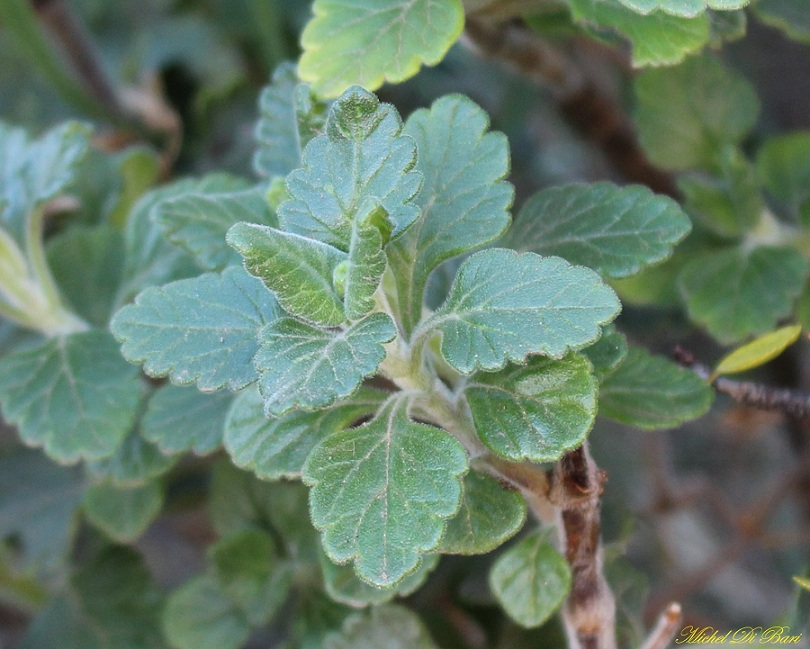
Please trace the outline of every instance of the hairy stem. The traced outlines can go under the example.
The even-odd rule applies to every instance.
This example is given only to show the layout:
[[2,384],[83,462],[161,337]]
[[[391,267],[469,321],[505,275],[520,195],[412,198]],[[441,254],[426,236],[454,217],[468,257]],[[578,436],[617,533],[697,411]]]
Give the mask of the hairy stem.
[[602,555],[600,509],[600,496],[606,475],[596,466],[585,443],[579,448],[566,454],[555,466],[550,500],[558,507],[560,520],[558,527],[561,545],[572,571],[572,588],[563,610],[563,619],[567,633],[569,649],[616,649],[615,628],[615,600],[602,571]]

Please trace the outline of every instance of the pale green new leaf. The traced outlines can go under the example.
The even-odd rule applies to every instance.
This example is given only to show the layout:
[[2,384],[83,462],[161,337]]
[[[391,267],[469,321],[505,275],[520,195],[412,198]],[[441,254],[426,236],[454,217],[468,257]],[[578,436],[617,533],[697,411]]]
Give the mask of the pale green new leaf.
[[677,64],[688,55],[701,49],[709,42],[710,32],[710,22],[707,14],[698,15],[693,17],[684,17],[656,11],[643,15],[621,4],[621,0],[567,0],[575,20],[598,29],[610,29],[625,37],[632,44],[632,63],[637,67]]
[[518,532],[526,521],[526,502],[518,492],[503,488],[493,477],[471,470],[464,478],[464,492],[460,512],[448,522],[446,532],[439,549],[440,553],[465,555],[484,554],[495,549]]
[[807,11],[805,0],[758,0],[751,9],[758,19],[766,24],[780,29],[792,39],[806,43],[810,43],[810,15]]
[[386,355],[382,344],[392,340],[396,334],[396,327],[387,315],[375,312],[344,330],[322,330],[291,318],[281,318],[263,329],[260,336],[261,346],[254,359],[255,368],[260,373],[259,388],[264,400],[266,414],[278,416],[294,408],[319,409],[353,393],[363,379],[373,374]]
[[236,192],[186,194],[161,201],[153,208],[152,218],[162,227],[167,239],[193,255],[201,267],[207,270],[220,270],[239,261],[239,256],[226,244],[225,237],[230,227],[239,222],[255,223],[270,226],[277,226],[277,220],[266,199],[263,190],[257,188]]
[[785,135],[767,140],[759,150],[756,162],[758,176],[765,189],[783,206],[790,217],[801,221],[804,226],[810,225],[810,133],[803,132]]
[[494,564],[489,576],[490,586],[497,599],[508,615],[519,625],[528,628],[540,627],[560,606],[567,595],[571,585],[571,571],[566,561],[547,540],[547,534],[538,530],[525,538],[502,554]]
[[249,637],[250,625],[244,613],[227,597],[215,575],[206,573],[193,579],[171,594],[163,612],[163,632],[170,645],[176,649],[239,649]]
[[423,214],[404,236],[388,247],[388,255],[393,268],[403,326],[406,332],[411,332],[422,317],[423,297],[429,274],[445,260],[493,241],[505,231],[511,221],[509,211],[514,195],[514,188],[504,180],[509,171],[509,149],[506,137],[500,132],[488,132],[490,118],[474,103],[464,96],[452,95],[438,99],[429,110],[421,109],[412,114],[406,123],[405,132],[416,140],[418,153],[417,168],[424,176],[424,183],[414,200]]
[[346,259],[346,254],[331,245],[295,234],[256,224],[238,223],[227,232],[227,243],[244,257],[246,269],[273,291],[281,306],[289,313],[309,322],[325,326],[337,326],[346,320],[343,304],[333,284],[335,271],[339,264]]
[[750,0],[619,0],[625,5],[642,14],[647,14],[654,11],[660,10],[673,15],[689,17],[694,16],[709,9],[722,10],[734,10],[739,9],[749,4]]
[[204,455],[214,452],[222,445],[225,420],[232,401],[232,395],[225,391],[212,394],[204,394],[193,388],[167,385],[157,390],[149,401],[141,425],[142,433],[145,438],[155,444],[167,455],[190,451],[198,455]]
[[438,649],[416,614],[405,608],[394,605],[372,607],[368,612],[354,615],[345,621],[340,632],[328,635],[323,644],[323,649]]
[[131,488],[119,488],[109,484],[92,485],[84,495],[83,508],[88,520],[114,540],[120,543],[130,543],[139,538],[160,512],[163,504],[163,494],[161,484],[154,481],[142,486]]
[[574,354],[560,360],[533,358],[525,365],[508,367],[496,373],[480,373],[471,378],[465,390],[478,435],[486,446],[499,455],[514,461],[550,462],[559,459],[564,452],[581,445],[591,428],[596,412],[596,383],[591,371],[591,365],[584,357]]
[[430,552],[440,544],[446,521],[458,511],[462,493],[461,476],[468,470],[467,453],[458,442],[442,430],[412,421],[407,417],[407,400],[393,398],[372,421],[360,427],[333,434],[322,441],[314,450],[304,466],[303,481],[311,486],[310,507],[313,524],[321,531],[323,547],[332,561],[342,564],[353,560],[358,577],[381,588],[394,586],[419,566],[422,553]]
[[530,354],[540,354],[560,358],[569,350],[582,347],[596,340],[601,332],[601,325],[608,323],[619,313],[620,305],[614,293],[593,270],[572,265],[560,258],[540,256],[530,252],[521,254],[505,249],[491,249],[472,254],[461,266],[446,301],[420,328],[418,335],[429,334],[435,331],[442,333],[441,351],[446,360],[459,372],[469,374],[478,369],[492,371],[500,369],[509,361],[520,363]]
[[355,394],[325,410],[311,412],[293,411],[277,418],[264,416],[264,401],[256,389],[247,389],[235,399],[226,419],[224,444],[234,463],[241,468],[251,471],[264,480],[275,480],[281,478],[299,478],[304,463],[315,445],[328,434],[343,429],[362,417],[372,414],[384,399],[385,393],[361,387]]
[[352,230],[347,258],[345,262],[345,276],[341,278],[345,309],[347,318],[352,321],[360,319],[372,310],[375,304],[373,296],[381,281],[387,265],[386,257],[383,249],[393,228],[384,209],[373,200],[363,204],[352,224]]
[[402,122],[395,109],[361,88],[350,88],[330,108],[325,134],[311,140],[303,154],[304,168],[294,170],[287,178],[287,189],[291,198],[278,207],[279,222],[285,231],[315,239],[347,252],[351,233],[351,222],[366,199],[375,199],[384,209],[395,226],[391,237],[397,237],[419,217],[419,209],[412,201],[422,182],[421,174],[413,170],[416,160],[416,145],[412,139],[402,134]]
[[699,417],[707,412],[712,402],[713,392],[708,383],[689,370],[681,367],[661,356],[654,356],[639,348],[631,347],[626,359],[611,373],[604,378],[599,388],[599,413],[619,422],[646,429],[659,429],[674,428],[686,421]]
[[28,445],[42,447],[49,456],[59,462],[70,463],[82,459],[98,459],[112,455],[134,424],[142,391],[137,369],[122,360],[115,341],[108,332],[90,331],[48,340],[31,348],[9,354],[0,360],[0,402],[5,419],[18,427],[20,436]]
[[716,168],[725,146],[739,143],[756,122],[759,110],[759,103],[755,92],[745,79],[727,68],[714,56],[704,55],[690,58],[676,67],[647,70],[637,77],[635,87],[638,103],[636,120],[642,145],[652,161],[662,168],[676,171],[694,168]]
[[21,558],[21,565],[29,569],[42,568],[53,570],[68,553],[75,526],[76,511],[80,504],[85,485],[80,469],[59,466],[48,460],[41,452],[18,447],[0,457],[0,541],[16,537]]
[[634,274],[646,266],[662,261],[671,255],[674,247],[691,229],[690,221],[675,201],[668,197],[655,194],[644,186],[621,187],[605,182],[554,187],[535,194],[523,206],[503,245],[519,251],[530,251],[543,255],[557,255],[572,263],[586,266],[610,277],[620,278]]
[[780,320],[790,314],[808,276],[808,261],[799,251],[788,247],[761,246],[748,250],[736,247],[713,251],[698,257],[685,266],[679,277],[679,285],[691,319],[704,327],[720,342],[733,343],[753,334],[760,334],[774,328]]
[[802,325],[794,325],[781,328],[763,335],[729,353],[719,361],[713,374],[715,376],[739,373],[759,366],[777,357],[788,347],[797,341],[801,333]]
[[269,622],[286,600],[292,585],[293,577],[290,564],[281,560],[272,538],[267,533],[254,529],[247,529],[228,536],[218,541],[209,551],[215,574],[223,591],[229,599],[241,609],[252,626],[259,626]]
[[332,562],[325,553],[320,552],[320,560],[324,583],[324,587],[328,595],[335,601],[356,608],[387,603],[397,597],[405,597],[417,591],[427,579],[429,575],[436,567],[440,558],[438,554],[429,555],[425,556],[417,569],[392,588],[381,588],[370,585],[359,579],[351,565],[338,565]]
[[374,90],[385,82],[398,83],[416,74],[422,64],[433,65],[438,63],[461,34],[464,22],[464,12],[461,0],[315,0],[313,7],[314,16],[302,34],[303,54],[298,68],[301,78],[312,83],[317,93],[328,97],[337,96],[349,86],[356,84]]
[[211,273],[143,291],[132,305],[126,306],[115,315],[111,323],[112,332],[122,343],[121,353],[131,362],[144,364],[144,371],[152,377],[169,376],[173,383],[183,385],[194,383],[203,391],[213,391],[226,386],[233,390],[239,390],[258,379],[251,360],[258,349],[257,335],[261,327],[277,318],[281,311],[274,298],[260,282],[238,267],[230,267],[220,275]]

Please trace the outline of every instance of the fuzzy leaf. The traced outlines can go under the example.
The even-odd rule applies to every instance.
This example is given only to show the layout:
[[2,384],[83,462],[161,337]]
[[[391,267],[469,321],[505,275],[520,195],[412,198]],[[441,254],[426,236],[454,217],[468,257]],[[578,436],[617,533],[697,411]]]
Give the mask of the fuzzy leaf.
[[261,346],[253,362],[260,375],[259,388],[264,400],[266,414],[278,416],[294,408],[317,409],[329,406],[337,400],[351,395],[363,379],[373,374],[386,355],[382,344],[390,341],[396,336],[396,328],[388,316],[381,313],[374,313],[343,331],[325,331],[290,318],[282,318],[268,325],[260,334]]
[[780,29],[792,39],[805,43],[810,43],[810,16],[806,10],[807,6],[803,0],[759,0],[750,8],[755,16],[761,21],[766,24]]
[[350,617],[344,623],[340,632],[329,634],[323,644],[323,649],[438,649],[417,616],[408,609],[394,605],[387,605],[372,608],[367,612]]
[[422,64],[433,65],[438,63],[461,34],[464,22],[464,11],[460,0],[315,0],[313,7],[314,16],[302,34],[303,54],[298,68],[301,78],[312,83],[315,91],[324,96],[336,96],[350,85],[357,84],[374,90],[387,81],[393,83],[401,82],[415,75]]
[[163,613],[163,631],[170,645],[176,649],[239,649],[249,637],[250,627],[247,619],[243,612],[227,597],[215,576],[210,574],[204,574],[193,579],[171,594]]
[[146,440],[140,435],[140,428],[137,424],[134,428],[126,437],[112,456],[86,464],[88,471],[97,482],[105,481],[122,488],[131,488],[142,486],[169,471],[179,458],[165,455],[157,446]]
[[533,358],[524,366],[510,366],[496,373],[480,373],[470,379],[465,391],[479,436],[485,445],[498,455],[516,461],[550,462],[559,459],[564,452],[580,445],[590,430],[596,413],[596,385],[589,362],[581,356],[572,355],[560,360]]
[[717,165],[724,146],[739,143],[755,123],[759,110],[759,103],[755,92],[745,79],[728,69],[712,55],[688,58],[684,63],[676,67],[653,69],[643,72],[636,80],[635,86],[638,103],[636,119],[643,147],[654,163],[663,168],[676,171],[694,168],[712,168]]
[[346,316],[352,321],[360,319],[374,308],[374,294],[381,281],[387,265],[385,254],[383,250],[392,229],[385,210],[373,200],[363,204],[353,222],[343,287]]
[[468,374],[478,369],[493,371],[504,367],[508,361],[521,363],[529,354],[538,353],[558,358],[571,349],[576,349],[596,340],[601,332],[600,326],[612,320],[621,307],[613,291],[603,283],[596,273],[588,269],[571,265],[562,259],[527,253],[520,255],[507,249],[490,249],[473,254],[461,266],[446,301],[422,327],[428,332],[437,331],[442,334],[441,351],[447,362],[460,372]]
[[397,237],[419,217],[419,208],[411,201],[421,186],[422,176],[413,169],[416,159],[416,147],[412,139],[402,134],[402,121],[393,106],[380,103],[376,97],[360,88],[352,88],[345,92],[331,107],[327,122],[326,133],[311,140],[304,152],[304,168],[293,171],[287,178],[287,188],[291,198],[280,205],[278,211],[279,222],[285,231],[315,239],[347,252],[351,233],[351,222],[366,199],[376,199],[395,225],[392,237]]
[[276,296],[281,306],[289,313],[309,322],[325,326],[337,326],[346,320],[343,304],[333,285],[333,279],[337,266],[346,259],[346,254],[330,245],[308,238],[261,225],[238,223],[230,229],[227,236],[228,243],[244,257],[246,270],[261,280]]
[[490,587],[501,605],[509,616],[519,625],[528,628],[540,627],[561,605],[571,586],[571,572],[567,562],[546,539],[546,534],[538,531],[528,536],[502,554],[492,567],[489,578]]
[[422,317],[423,297],[429,274],[445,260],[493,241],[505,231],[511,221],[509,211],[514,195],[514,188],[504,180],[509,171],[509,148],[505,136],[498,132],[488,132],[489,119],[485,112],[465,96],[453,95],[438,99],[429,110],[421,109],[412,114],[406,123],[405,132],[416,140],[418,152],[417,169],[423,174],[425,181],[415,199],[423,214],[406,234],[387,249],[393,267],[403,324],[406,332],[411,332]]
[[277,219],[270,209],[263,192],[258,188],[233,192],[187,194],[161,201],[154,207],[152,217],[162,228],[168,240],[184,249],[194,256],[201,268],[208,270],[220,270],[239,261],[239,256],[226,245],[225,236],[231,226],[240,222],[256,223],[268,226],[277,226]]
[[599,393],[599,413],[619,422],[646,429],[659,429],[674,428],[686,421],[699,417],[709,410],[713,397],[713,392],[708,383],[691,371],[681,367],[663,357],[654,356],[639,348],[631,348],[626,359],[601,382]]
[[335,601],[357,608],[373,605],[377,606],[388,602],[397,597],[405,597],[418,590],[438,564],[439,555],[429,555],[425,556],[417,569],[406,577],[393,588],[381,588],[367,584],[358,578],[351,565],[336,565],[325,554],[321,552],[321,565],[326,593]]
[[713,374],[715,376],[732,374],[742,372],[759,366],[777,357],[788,347],[797,341],[801,333],[802,326],[794,325],[781,328],[763,335],[729,353],[720,360]]
[[801,221],[805,226],[810,225],[810,133],[794,133],[767,140],[759,151],[756,162],[758,176],[765,189],[783,206],[790,217]]
[[310,506],[313,523],[321,531],[323,547],[332,561],[338,563],[355,562],[355,570],[361,579],[379,587],[392,587],[419,566],[422,554],[439,546],[446,520],[458,511],[462,492],[460,476],[467,472],[467,456],[464,448],[444,431],[408,420],[406,400],[390,400],[370,423],[328,436],[313,450],[304,467],[302,480],[311,487]]
[[72,536],[75,530],[75,513],[81,501],[85,483],[80,470],[59,466],[50,461],[40,452],[24,448],[16,448],[11,452],[0,456],[0,543],[10,538],[16,538],[23,560],[22,565],[29,569],[42,566],[47,570],[53,570],[70,550]]
[[656,11],[643,15],[621,4],[621,0],[568,0],[575,20],[598,29],[610,29],[625,37],[632,45],[632,61],[634,66],[639,67],[676,64],[681,62],[687,55],[700,50],[709,42],[710,32],[710,21],[707,14],[698,15],[693,17],[684,17]]
[[218,541],[209,551],[219,584],[226,596],[244,612],[251,625],[259,626],[268,623],[286,600],[292,584],[293,575],[289,565],[280,560],[272,538],[261,530],[249,529],[231,535]]
[[624,360],[628,352],[628,346],[625,337],[615,329],[614,325],[609,325],[603,329],[603,334],[595,344],[585,348],[582,352],[590,361],[593,367],[593,374],[600,381]]
[[253,159],[254,170],[262,177],[284,176],[301,165],[300,153],[302,148],[299,144],[294,102],[294,92],[298,82],[295,65],[289,62],[285,62],[276,67],[273,73],[271,83],[263,89],[259,98],[259,108],[260,118],[255,129],[255,136],[258,143],[258,147]]
[[173,383],[180,385],[195,383],[202,391],[213,391],[226,386],[237,391],[258,379],[251,360],[258,349],[257,334],[262,326],[278,317],[280,310],[274,298],[259,281],[238,267],[230,267],[220,275],[211,273],[143,291],[132,305],[126,306],[115,315],[111,323],[111,330],[122,343],[121,353],[131,362],[144,364],[144,371],[151,376],[169,376]]
[[526,507],[525,500],[518,492],[505,489],[494,479],[486,475],[471,470],[464,478],[464,492],[461,508],[458,514],[448,522],[446,533],[439,549],[440,553],[469,555],[489,553],[518,532],[526,520]]
[[163,502],[162,488],[158,482],[150,482],[143,486],[132,488],[119,488],[106,484],[94,485],[89,488],[84,497],[83,508],[89,521],[118,543],[130,543],[140,537],[161,510]]
[[537,193],[525,203],[506,239],[505,245],[519,251],[531,251],[543,255],[557,255],[574,264],[584,265],[610,277],[625,277],[636,273],[646,266],[657,263],[670,256],[675,245],[684,238],[691,228],[690,222],[677,203],[668,197],[654,194],[647,188],[640,186],[618,187],[610,183],[603,182],[590,184],[577,184],[551,188]]
[[712,251],[700,256],[686,265],[680,275],[679,284],[691,319],[703,326],[720,342],[729,343],[741,340],[752,334],[761,334],[775,327],[779,320],[789,315],[808,275],[808,263],[804,256],[793,248],[762,246],[748,251],[738,247]]
[[710,9],[721,10],[734,10],[739,9],[749,4],[750,0],[621,0],[621,2],[635,11],[645,15],[651,12],[660,10],[673,15],[691,17]]
[[98,459],[112,455],[131,428],[135,420],[142,389],[137,369],[123,361],[113,338],[108,332],[91,331],[48,340],[34,347],[6,355],[0,362],[0,399],[5,420],[18,426],[20,435],[27,445],[42,447],[49,456],[60,462],[69,463],[82,459]]
[[373,413],[386,395],[373,390],[361,388],[355,394],[325,410],[313,412],[292,411],[278,418],[267,418],[264,413],[264,402],[257,390],[249,389],[238,396],[230,409],[225,425],[225,446],[234,463],[241,468],[251,471],[264,480],[275,480],[281,478],[298,478],[306,458],[319,441],[331,433],[345,428],[360,418]]
[[167,385],[158,390],[150,399],[142,421],[142,433],[145,438],[155,444],[165,453],[169,455],[190,451],[198,455],[204,455],[214,452],[222,445],[224,424],[227,413],[232,401],[232,395],[227,392],[204,394],[193,388]]

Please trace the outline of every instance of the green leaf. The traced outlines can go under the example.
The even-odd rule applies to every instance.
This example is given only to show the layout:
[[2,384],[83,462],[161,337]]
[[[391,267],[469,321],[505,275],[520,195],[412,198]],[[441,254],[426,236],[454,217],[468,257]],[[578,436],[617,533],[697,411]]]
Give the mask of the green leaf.
[[358,320],[370,312],[374,307],[374,294],[380,284],[387,265],[386,256],[383,249],[393,228],[384,209],[374,201],[370,200],[362,205],[352,224],[352,230],[347,258],[345,262],[345,276],[342,287],[347,319],[354,321]]
[[71,577],[69,593],[53,601],[36,619],[21,645],[21,649],[163,649],[165,645],[161,637],[159,618],[162,601],[161,593],[152,582],[148,571],[137,553],[127,548],[114,547],[105,550]]
[[773,27],[780,29],[792,39],[806,43],[810,43],[810,15],[806,12],[807,7],[804,0],[758,0],[751,9],[755,16],[762,22]]
[[152,218],[162,227],[168,240],[184,249],[194,256],[200,266],[207,270],[220,270],[239,261],[239,256],[226,245],[225,236],[231,226],[242,221],[270,226],[277,226],[276,216],[272,213],[262,190],[250,189],[245,191],[202,194],[186,194],[161,201],[153,208]]
[[808,275],[808,263],[804,256],[793,248],[762,246],[747,250],[740,248],[728,248],[709,252],[694,259],[685,266],[679,277],[679,284],[691,319],[704,327],[721,343],[732,343],[753,334],[760,334],[774,328],[781,319],[791,314],[794,302],[801,292]]
[[794,219],[802,221],[803,225],[810,225],[810,133],[794,133],[767,140],[759,151],[756,162],[758,176],[763,186],[786,210],[788,215]]
[[315,448],[304,466],[303,481],[311,487],[310,506],[313,523],[321,532],[323,546],[332,561],[341,564],[353,560],[358,576],[372,585],[387,587],[395,585],[420,565],[421,554],[435,549],[441,541],[446,519],[458,512],[462,493],[460,476],[468,469],[466,452],[458,442],[443,431],[408,419],[405,399],[392,399],[371,422],[359,427],[330,435]]
[[580,355],[571,355],[561,360],[532,357],[526,365],[510,366],[496,373],[480,373],[471,378],[465,390],[477,432],[484,444],[498,455],[516,461],[550,462],[559,459],[564,452],[581,445],[591,428],[596,412],[596,385],[589,362]]
[[248,638],[250,633],[250,626],[244,613],[227,597],[215,576],[211,574],[204,574],[193,579],[171,594],[163,613],[163,630],[166,638],[171,646],[176,649],[239,649]]
[[193,388],[168,385],[159,389],[149,401],[142,423],[142,433],[145,438],[155,444],[168,455],[190,451],[198,455],[210,454],[219,448],[222,444],[225,419],[233,397],[227,392],[204,394]]
[[646,429],[659,429],[674,428],[684,422],[699,417],[707,412],[713,399],[713,392],[707,383],[693,372],[679,366],[663,357],[651,355],[640,348],[631,347],[627,357],[617,368],[603,379],[599,392],[599,413],[622,423]]
[[388,315],[375,313],[341,331],[319,329],[290,318],[282,318],[268,325],[261,332],[261,346],[255,357],[254,364],[260,375],[259,388],[264,400],[266,414],[278,416],[294,408],[317,409],[329,406],[337,400],[352,394],[362,380],[375,372],[386,355],[382,344],[392,340],[396,335],[396,328]]
[[690,222],[677,203],[668,197],[657,195],[642,186],[617,187],[609,182],[554,187],[537,193],[525,203],[514,225],[507,235],[504,245],[519,251],[531,251],[543,255],[557,255],[574,264],[581,264],[610,277],[625,277],[636,273],[646,266],[662,261],[671,255],[675,245],[685,237],[691,228]]
[[120,543],[129,543],[137,540],[159,514],[163,504],[162,486],[154,481],[135,488],[120,488],[107,484],[92,485],[85,493],[83,507],[88,520],[114,540]]
[[74,180],[77,166],[88,151],[88,138],[90,131],[87,125],[76,122],[67,122],[53,128],[34,141],[23,130],[9,127],[0,122],[0,156],[4,160],[0,165],[0,223],[15,239],[19,245],[24,245],[26,220],[31,211],[45,202],[64,192]]
[[502,487],[497,480],[476,471],[471,471],[464,477],[464,492],[460,512],[448,522],[446,533],[439,548],[440,553],[470,555],[488,553],[498,547],[518,532],[526,521],[526,502],[519,493]]
[[504,367],[508,361],[521,363],[529,354],[538,353],[559,358],[569,351],[595,341],[601,333],[600,326],[612,320],[621,307],[613,291],[603,283],[596,273],[588,269],[572,265],[560,258],[539,256],[533,253],[518,254],[507,249],[490,249],[473,254],[461,266],[446,301],[420,328],[426,333],[437,331],[442,334],[441,351],[447,362],[460,372],[468,375],[477,369],[492,371]]
[[506,137],[500,132],[488,132],[489,119],[485,112],[465,96],[451,95],[436,100],[430,110],[420,109],[413,113],[406,123],[405,132],[416,140],[418,153],[417,168],[426,179],[415,199],[422,216],[402,237],[388,248],[389,259],[393,268],[403,326],[408,334],[422,318],[423,297],[429,274],[445,260],[493,241],[505,231],[511,221],[509,211],[514,195],[514,188],[504,180],[509,171],[509,149]]
[[311,140],[303,154],[304,168],[293,171],[287,178],[287,188],[291,198],[279,206],[278,215],[281,226],[286,231],[315,239],[344,251],[348,250],[351,233],[351,223],[366,199],[375,199],[384,208],[395,227],[392,237],[397,237],[419,217],[419,208],[411,201],[421,186],[422,175],[413,170],[416,160],[416,146],[412,139],[402,134],[402,122],[395,109],[387,104],[381,104],[376,97],[360,88],[350,88],[330,108],[325,134]]
[[425,556],[417,569],[406,577],[393,588],[381,588],[367,584],[358,578],[351,565],[336,565],[321,551],[320,556],[325,589],[328,595],[335,601],[357,608],[373,605],[377,606],[388,602],[397,597],[406,597],[419,589],[437,565],[439,560],[439,554]]
[[49,240],[47,250],[48,264],[60,290],[61,295],[78,315],[94,326],[106,328],[114,309],[123,269],[121,261],[124,256],[124,240],[120,230],[111,226],[75,227]]
[[682,62],[687,55],[699,51],[708,43],[710,34],[708,14],[691,17],[676,16],[660,11],[655,11],[642,15],[621,4],[620,0],[567,0],[571,8],[574,19],[598,29],[610,29],[625,37],[632,46],[632,61],[634,66],[639,67],[676,64]]
[[260,119],[256,125],[255,136],[259,145],[253,159],[253,167],[258,174],[265,177],[284,176],[301,165],[300,151],[296,121],[294,101],[294,91],[298,83],[295,65],[285,61],[274,70],[271,83],[263,89],[259,99],[259,107]]
[[273,297],[260,282],[238,267],[230,267],[220,275],[211,273],[143,291],[132,305],[126,306],[115,315],[111,323],[112,332],[122,343],[121,353],[131,362],[144,364],[144,371],[151,376],[168,376],[177,385],[195,383],[202,391],[213,391],[226,386],[233,390],[239,390],[258,379],[251,360],[258,349],[257,334],[262,326],[278,317],[280,310]]
[[264,480],[276,480],[280,478],[299,478],[304,463],[315,445],[328,434],[343,429],[359,419],[374,412],[385,397],[384,393],[365,388],[361,388],[348,399],[337,403],[327,410],[312,412],[292,411],[278,418],[267,418],[264,413],[264,402],[257,390],[251,389],[246,390],[236,398],[229,412],[225,425],[225,446],[234,463],[241,468],[251,471]]
[[149,442],[141,436],[140,423],[133,428],[112,456],[85,464],[96,481],[107,481],[119,487],[130,488],[141,486],[169,471],[174,465],[178,458],[164,455],[156,445]]
[[23,448],[16,448],[11,452],[0,456],[0,543],[14,537],[18,542],[24,565],[30,567],[38,566],[53,570],[69,551],[75,527],[75,513],[81,501],[85,484],[79,469],[61,467],[49,461],[39,452]]
[[625,337],[615,329],[614,325],[609,325],[603,329],[603,334],[595,344],[585,348],[582,352],[590,361],[593,367],[593,374],[600,381],[626,358],[628,351],[628,345]]
[[719,10],[732,10],[739,9],[749,4],[750,0],[619,0],[625,5],[642,14],[647,14],[653,11],[660,10],[673,15],[691,17],[703,12],[708,8]]
[[794,576],[793,579],[799,586],[806,590],[810,591],[810,579],[805,578],[798,576]]
[[540,627],[561,605],[571,586],[571,571],[566,561],[547,540],[547,534],[537,531],[526,537],[503,553],[494,564],[489,576],[490,587],[501,605],[509,616],[519,625],[528,628]]
[[372,607],[368,612],[352,616],[344,622],[341,632],[330,634],[323,644],[323,649],[438,649],[417,616],[407,609],[394,605]]
[[795,325],[781,328],[763,335],[729,353],[720,360],[713,374],[713,377],[742,372],[759,366],[777,357],[788,347],[798,340],[802,329],[801,325]]
[[69,463],[82,459],[97,459],[111,456],[134,424],[142,390],[137,370],[120,357],[117,345],[108,332],[90,331],[48,340],[34,347],[7,355],[0,360],[0,400],[6,420],[18,426],[20,435],[27,445],[42,447],[49,456],[60,462]]
[[311,323],[326,326],[337,326],[346,320],[343,304],[333,285],[333,276],[338,265],[346,258],[346,254],[330,245],[302,236],[255,224],[237,223],[227,233],[227,243],[244,257],[246,269],[274,292],[280,304],[287,312]]
[[220,540],[208,551],[220,586],[227,597],[241,609],[252,626],[259,626],[268,623],[287,599],[292,583],[293,575],[289,565],[280,561],[273,539],[267,534],[258,530],[243,530]]
[[415,75],[422,64],[433,65],[438,63],[461,34],[464,22],[464,12],[461,0],[315,0],[313,7],[314,16],[305,29],[301,39],[304,51],[299,64],[300,78],[312,83],[316,92],[323,96],[336,96],[355,83],[374,90],[385,82],[398,83]]
[[763,208],[762,200],[753,167],[741,152],[734,150],[728,155],[723,155],[720,162],[720,176],[712,176],[701,173],[682,175],[677,182],[679,188],[685,195],[685,209],[704,225],[723,237],[738,237],[756,226],[760,220]]
[[653,69],[644,72],[637,77],[635,86],[638,103],[636,118],[642,145],[653,163],[663,168],[676,171],[694,168],[714,168],[725,146],[737,144],[742,140],[756,122],[759,110],[759,103],[754,91],[745,79],[728,69],[713,56],[691,57],[677,67]]

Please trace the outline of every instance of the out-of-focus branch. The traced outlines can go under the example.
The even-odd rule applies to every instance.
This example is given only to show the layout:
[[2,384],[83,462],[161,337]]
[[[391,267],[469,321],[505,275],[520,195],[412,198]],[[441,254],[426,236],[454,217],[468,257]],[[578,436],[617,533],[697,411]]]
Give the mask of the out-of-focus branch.
[[589,452],[587,443],[579,448],[567,453],[555,467],[549,500],[559,508],[560,521],[559,528],[561,545],[572,571],[572,588],[562,612],[570,649],[615,649],[615,602],[613,594],[603,574],[600,510],[600,497],[606,476],[596,465]]
[[656,625],[640,649],[666,649],[675,637],[679,630],[683,619],[681,606],[678,603],[674,602],[667,606],[665,610],[661,615]]
[[581,66],[572,58],[545,40],[521,22],[498,23],[474,16],[468,16],[463,42],[482,55],[499,60],[531,81],[548,89],[557,102],[561,114],[582,136],[599,148],[622,176],[629,181],[643,184],[660,193],[676,196],[678,192],[671,176],[652,165],[640,147],[633,126],[621,106],[606,94]]

